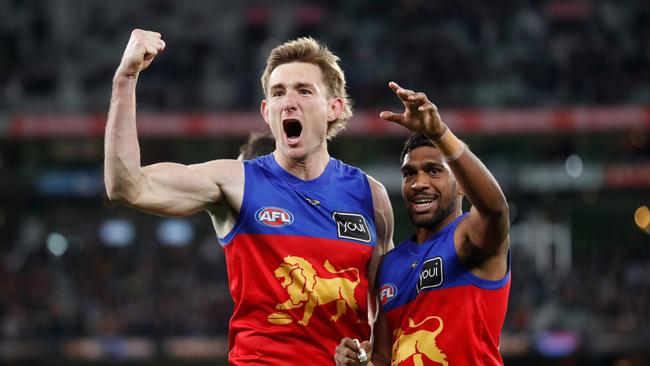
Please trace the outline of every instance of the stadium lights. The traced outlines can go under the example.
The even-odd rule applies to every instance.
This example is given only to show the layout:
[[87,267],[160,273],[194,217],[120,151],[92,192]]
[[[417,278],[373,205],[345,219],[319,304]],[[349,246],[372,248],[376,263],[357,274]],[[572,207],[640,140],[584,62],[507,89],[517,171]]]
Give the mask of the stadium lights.
[[641,206],[635,211],[634,218],[636,224],[640,229],[645,231],[646,233],[650,234],[650,210],[646,205]]
[[62,235],[58,233],[50,233],[47,238],[46,245],[50,253],[57,257],[62,256],[67,251],[68,247],[68,240]]

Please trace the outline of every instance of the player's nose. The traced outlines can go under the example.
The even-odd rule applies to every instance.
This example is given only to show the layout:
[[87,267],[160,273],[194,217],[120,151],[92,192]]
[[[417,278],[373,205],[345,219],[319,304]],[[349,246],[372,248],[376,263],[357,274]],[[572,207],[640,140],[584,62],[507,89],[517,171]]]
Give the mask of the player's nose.
[[428,178],[427,180],[426,174],[422,172],[418,172],[415,176],[413,180],[410,188],[414,190],[424,190],[429,187]]
[[282,108],[284,112],[291,112],[296,110],[297,109],[295,103],[287,102],[285,103],[284,103]]

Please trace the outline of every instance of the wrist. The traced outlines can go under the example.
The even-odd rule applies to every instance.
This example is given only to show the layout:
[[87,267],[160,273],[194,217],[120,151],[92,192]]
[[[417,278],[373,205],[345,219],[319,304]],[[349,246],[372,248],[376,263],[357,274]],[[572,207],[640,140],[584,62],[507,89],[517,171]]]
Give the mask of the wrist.
[[433,132],[426,132],[425,135],[430,139],[433,141],[439,140],[448,130],[449,132],[449,128],[443,123],[439,129]]
[[466,145],[452,133],[450,129],[446,127],[446,130],[437,138],[432,138],[432,140],[438,149],[439,149],[446,161],[454,161],[458,159],[463,153],[466,149]]
[[139,72],[129,72],[128,70],[124,70],[122,67],[118,67],[115,74],[113,78],[113,82],[115,83],[124,82],[130,82],[137,81],[139,74]]
[[118,71],[114,76],[113,79],[113,86],[116,87],[123,87],[130,86],[137,82],[138,76],[137,74],[123,74]]

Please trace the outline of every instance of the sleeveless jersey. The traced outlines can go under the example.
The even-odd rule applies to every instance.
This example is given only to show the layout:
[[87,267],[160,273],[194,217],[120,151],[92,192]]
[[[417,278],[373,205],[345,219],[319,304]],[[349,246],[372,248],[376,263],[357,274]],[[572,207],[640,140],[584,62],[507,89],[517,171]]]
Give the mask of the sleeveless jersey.
[[369,183],[366,175],[358,169],[331,158],[323,173],[314,180],[304,181],[290,174],[280,167],[271,154],[244,163],[244,196],[240,213],[232,231],[219,240],[224,249],[227,264],[230,291],[235,304],[229,328],[229,360],[232,365],[256,364],[277,365],[324,365],[333,363],[334,350],[342,338],[346,336],[369,340],[370,332],[367,310],[367,268],[376,240],[373,204]]
[[454,244],[454,231],[466,213],[420,244],[408,239],[385,255],[380,270],[378,282],[380,286],[379,295],[382,308],[392,335],[392,365],[450,365],[454,366],[487,365],[503,365],[499,350],[499,339],[506,312],[510,285],[510,268],[502,280],[490,281],[479,278],[465,269],[456,252]]

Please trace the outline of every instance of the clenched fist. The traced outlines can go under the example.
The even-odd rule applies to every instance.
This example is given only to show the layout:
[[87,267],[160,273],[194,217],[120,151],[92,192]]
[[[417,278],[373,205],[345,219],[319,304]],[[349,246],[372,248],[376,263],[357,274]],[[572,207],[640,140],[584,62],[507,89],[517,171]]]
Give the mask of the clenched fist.
[[371,345],[369,341],[358,342],[358,340],[354,340],[345,336],[335,350],[335,356],[334,358],[336,366],[351,366],[368,365],[368,361],[367,357],[363,362],[360,360],[361,348],[364,352],[364,356],[371,352]]
[[161,38],[161,34],[157,32],[147,31],[135,28],[132,32],[128,43],[126,47],[119,67],[116,73],[116,76],[136,77],[140,72],[149,66],[157,54],[163,51],[165,47],[165,43]]

